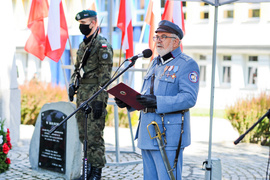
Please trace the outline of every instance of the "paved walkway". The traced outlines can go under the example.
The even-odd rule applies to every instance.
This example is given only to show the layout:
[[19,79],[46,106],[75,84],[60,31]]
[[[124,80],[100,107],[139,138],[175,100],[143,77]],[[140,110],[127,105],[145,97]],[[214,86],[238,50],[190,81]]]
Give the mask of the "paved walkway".
[[[214,119],[213,128],[212,158],[220,159],[222,168],[222,180],[232,180],[237,179],[241,180],[250,179],[266,179],[267,161],[268,161],[269,147],[263,147],[259,145],[241,143],[236,146],[232,143],[239,135],[230,125],[229,121],[222,119]],[[192,144],[184,150],[183,180],[196,180],[204,179],[205,172],[202,168],[202,164],[208,156],[209,118],[193,117],[191,121],[192,131]],[[21,125],[21,140],[9,153],[11,161],[10,169],[7,172],[0,174],[0,180],[31,179],[64,179],[61,175],[51,172],[38,172],[31,169],[30,163],[28,157],[29,145],[33,130],[32,126]],[[138,179],[143,179],[143,169],[142,164],[124,165],[121,164],[117,165],[111,165],[103,168],[102,179],[107,180],[125,179],[129,180]],[[119,128],[119,145],[122,150],[132,150],[132,146],[129,129]],[[114,150],[114,128],[106,126],[104,135],[106,144],[106,150]],[[138,153],[120,153],[120,162],[127,162],[141,160],[141,157],[139,149],[135,149]],[[106,154],[107,162],[111,163],[115,162],[115,153],[107,152]]]

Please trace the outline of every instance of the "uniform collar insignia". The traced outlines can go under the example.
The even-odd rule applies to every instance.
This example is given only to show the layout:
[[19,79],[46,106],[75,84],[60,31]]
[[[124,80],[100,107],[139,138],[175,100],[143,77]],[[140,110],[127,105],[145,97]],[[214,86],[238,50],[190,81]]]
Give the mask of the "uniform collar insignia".
[[169,62],[174,59],[174,57],[170,51],[169,53],[168,53],[165,55],[161,57],[160,56],[160,60],[163,65]]

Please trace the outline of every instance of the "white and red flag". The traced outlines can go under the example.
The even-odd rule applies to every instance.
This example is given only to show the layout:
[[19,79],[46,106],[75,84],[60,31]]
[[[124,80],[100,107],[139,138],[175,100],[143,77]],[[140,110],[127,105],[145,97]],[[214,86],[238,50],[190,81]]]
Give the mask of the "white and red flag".
[[[97,12],[96,1],[97,0],[87,0],[86,3],[88,7],[89,7],[88,10],[92,10]],[[88,6],[88,5],[89,5],[90,6]]]
[[131,1],[129,0],[121,0],[120,3],[118,19],[117,26],[122,32],[122,36],[121,45],[123,50],[125,50],[126,54],[126,58],[132,57],[133,55],[133,33],[132,20],[131,5]]
[[[164,8],[164,12],[162,16],[162,20],[167,20],[172,22],[178,25],[182,30],[185,35],[185,33],[184,16],[182,2],[180,1],[173,1],[167,0]],[[183,51],[182,42],[181,44],[181,48]]]
[[65,49],[65,47],[68,37],[68,29],[64,13],[62,2],[61,0],[51,0],[50,4],[48,22],[48,29],[46,39],[46,46],[45,55],[51,59],[56,62],[58,62],[62,55]]
[[32,0],[31,8],[30,10],[28,22],[27,27],[31,30],[31,34],[26,43],[24,48],[27,52],[32,54],[42,60],[45,58],[45,46],[46,42],[45,37],[44,18],[48,16],[48,12],[49,6],[47,0]]
[[153,52],[153,54],[151,59],[153,59],[153,57],[157,55],[155,44],[153,41],[153,37],[155,33],[155,31],[158,27],[158,24],[161,20],[161,5],[160,0],[150,0],[149,3],[147,12],[145,20],[146,23],[150,25],[149,38],[149,47]]

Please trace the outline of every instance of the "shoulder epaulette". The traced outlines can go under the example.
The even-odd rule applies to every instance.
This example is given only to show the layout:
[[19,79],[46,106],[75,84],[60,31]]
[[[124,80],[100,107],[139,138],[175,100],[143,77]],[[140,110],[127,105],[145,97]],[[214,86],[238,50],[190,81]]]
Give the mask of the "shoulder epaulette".
[[180,57],[184,59],[185,61],[189,61],[191,58],[192,60],[192,58],[183,53],[181,53]]

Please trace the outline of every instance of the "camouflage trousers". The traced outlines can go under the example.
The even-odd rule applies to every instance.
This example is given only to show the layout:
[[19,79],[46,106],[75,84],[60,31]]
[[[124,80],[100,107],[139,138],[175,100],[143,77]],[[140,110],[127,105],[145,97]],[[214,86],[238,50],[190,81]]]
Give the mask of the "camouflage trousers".
[[[89,115],[88,113],[87,130],[87,155],[88,163],[95,167],[102,168],[104,167],[106,163],[105,154],[105,146],[103,136],[103,132],[105,125],[105,119],[107,112],[105,108],[102,114],[102,116],[98,119],[94,119],[92,111]],[[76,113],[76,117],[79,131],[79,136],[80,140],[83,144],[84,140],[85,126],[85,113],[81,110],[80,110]]]

